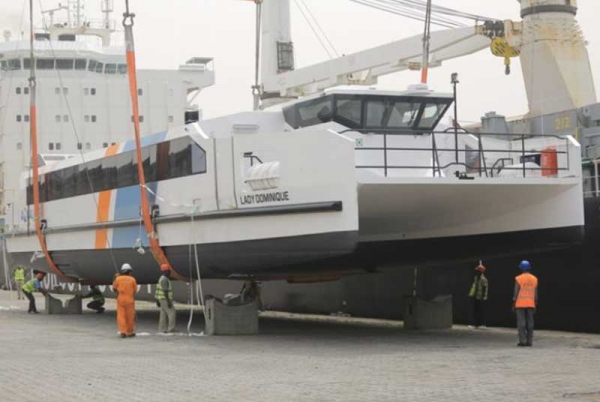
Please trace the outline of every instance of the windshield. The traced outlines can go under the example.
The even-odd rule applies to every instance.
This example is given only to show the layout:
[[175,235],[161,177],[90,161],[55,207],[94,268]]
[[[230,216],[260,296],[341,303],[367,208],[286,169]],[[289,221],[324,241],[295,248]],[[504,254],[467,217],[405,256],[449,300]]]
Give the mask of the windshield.
[[333,121],[351,129],[368,130],[395,130],[404,131],[408,130],[429,131],[434,129],[452,102],[451,98],[381,96],[371,95],[329,95],[323,97],[299,103],[284,109],[284,116],[287,123],[295,129],[312,126]]

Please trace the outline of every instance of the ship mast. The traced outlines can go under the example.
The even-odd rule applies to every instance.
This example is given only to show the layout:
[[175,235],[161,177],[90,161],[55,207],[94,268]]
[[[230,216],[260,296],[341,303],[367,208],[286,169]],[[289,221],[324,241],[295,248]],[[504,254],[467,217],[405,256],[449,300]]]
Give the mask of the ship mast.
[[36,89],[35,59],[34,48],[35,41],[33,19],[33,0],[29,0],[30,16],[30,76],[29,80],[30,96],[30,133],[32,182],[31,183],[33,199],[34,220],[35,228],[39,243],[48,265],[53,272],[60,277],[70,282],[74,281],[72,278],[68,277],[57,267],[49,253],[42,228],[43,223],[41,217],[40,194],[39,166],[38,153],[37,130]]
[[421,77],[421,83],[426,84],[428,80],[429,57],[430,49],[430,41],[432,4],[432,0],[427,0],[427,4],[426,11],[424,32],[423,39],[423,55]]

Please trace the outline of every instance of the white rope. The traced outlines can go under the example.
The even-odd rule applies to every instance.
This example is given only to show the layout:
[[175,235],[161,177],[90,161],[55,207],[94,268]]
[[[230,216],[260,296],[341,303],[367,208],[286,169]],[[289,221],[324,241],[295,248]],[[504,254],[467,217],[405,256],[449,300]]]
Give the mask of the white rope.
[[[193,247],[194,253],[194,259],[197,278],[195,282],[196,299],[198,307],[202,309],[203,313],[205,327],[206,329],[206,310],[204,304],[204,299],[201,274],[200,271],[200,267],[198,255],[197,242],[195,236],[194,225],[195,221],[194,218],[200,209],[201,205],[196,204],[190,215],[191,226],[190,243],[189,249],[190,251],[190,266],[191,264],[191,250]],[[188,334],[192,336],[191,328],[193,320],[194,298],[194,288],[192,287],[195,281],[191,280],[190,285],[190,314],[187,327]],[[191,265],[189,270],[191,275]]]

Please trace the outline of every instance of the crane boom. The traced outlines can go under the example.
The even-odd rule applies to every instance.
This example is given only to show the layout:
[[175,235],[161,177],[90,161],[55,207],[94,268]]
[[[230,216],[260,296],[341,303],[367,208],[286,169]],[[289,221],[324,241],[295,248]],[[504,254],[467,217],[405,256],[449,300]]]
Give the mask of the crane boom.
[[[400,40],[303,68],[274,75],[263,77],[263,99],[276,98],[291,98],[319,92],[331,87],[341,85],[371,85],[376,84],[379,77],[409,69],[416,70],[421,68],[423,49],[422,34]],[[440,66],[442,62],[476,52],[489,47],[491,40],[482,26],[435,31],[431,33],[429,67],[435,67]]]

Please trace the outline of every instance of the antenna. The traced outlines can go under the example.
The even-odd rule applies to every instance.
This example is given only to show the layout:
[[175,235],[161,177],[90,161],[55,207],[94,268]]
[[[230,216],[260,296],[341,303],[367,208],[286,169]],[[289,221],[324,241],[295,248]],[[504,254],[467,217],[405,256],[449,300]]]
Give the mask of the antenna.
[[103,24],[105,29],[110,29],[110,16],[113,11],[114,13],[114,1],[112,0],[102,0],[102,12],[104,15]]

